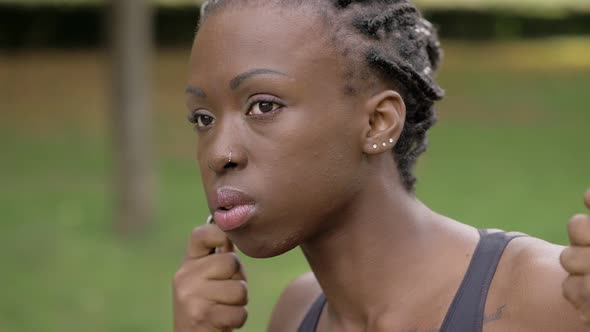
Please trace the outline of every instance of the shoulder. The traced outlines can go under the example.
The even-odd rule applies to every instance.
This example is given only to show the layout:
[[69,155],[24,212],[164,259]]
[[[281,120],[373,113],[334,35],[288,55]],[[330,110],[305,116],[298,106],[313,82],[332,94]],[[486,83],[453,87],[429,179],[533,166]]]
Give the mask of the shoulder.
[[488,331],[514,330],[525,331],[586,331],[573,306],[562,296],[562,283],[568,275],[560,265],[559,256],[564,247],[552,244],[542,240],[530,237],[522,237],[511,240],[500,262],[490,290],[490,295],[486,304],[486,314],[495,312],[495,308],[504,308],[504,319],[487,325]]
[[280,331],[296,331],[307,312],[322,291],[313,273],[308,272],[295,279],[285,288],[276,304],[272,314],[268,329],[269,332]]

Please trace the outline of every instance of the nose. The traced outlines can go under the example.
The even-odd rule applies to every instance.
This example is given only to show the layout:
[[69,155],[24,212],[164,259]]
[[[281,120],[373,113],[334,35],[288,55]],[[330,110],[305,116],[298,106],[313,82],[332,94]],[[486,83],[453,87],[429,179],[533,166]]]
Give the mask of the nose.
[[245,168],[248,162],[247,155],[244,150],[244,149],[236,145],[230,146],[219,151],[212,153],[208,160],[208,168],[218,174],[222,174],[226,173],[230,171],[239,170]]
[[220,122],[214,137],[208,150],[207,163],[209,169],[210,169],[219,175],[232,171],[244,169],[248,162],[248,158],[246,150],[244,146],[244,141],[240,134],[240,126],[227,121],[222,124]]
[[248,153],[246,148],[247,142],[247,135],[243,131],[242,121],[241,117],[231,116],[234,114],[228,111],[224,114],[225,116],[219,118],[216,125],[210,135],[207,139],[205,145],[201,145],[201,155],[207,163],[207,167],[217,175],[222,175],[230,172],[244,169],[248,163]]

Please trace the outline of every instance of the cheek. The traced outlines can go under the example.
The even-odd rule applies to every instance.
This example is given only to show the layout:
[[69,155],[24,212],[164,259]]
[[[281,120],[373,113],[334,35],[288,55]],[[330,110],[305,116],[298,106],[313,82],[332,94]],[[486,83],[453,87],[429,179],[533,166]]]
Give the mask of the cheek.
[[341,143],[332,143],[301,138],[296,145],[285,144],[284,148],[275,150],[275,158],[269,159],[269,163],[259,168],[263,175],[258,185],[263,193],[264,222],[256,230],[256,234],[233,239],[240,250],[252,257],[272,257],[283,253],[302,243],[310,235],[327,226],[326,221],[340,212],[360,189],[359,162],[351,148]]
[[197,145],[196,154],[196,158],[200,172],[201,178],[204,185],[208,176],[207,175],[209,172],[206,155],[205,148],[200,141]]
[[262,174],[273,175],[265,180],[266,184],[271,187],[274,193],[271,198],[276,206],[291,213],[295,210],[301,209],[311,212],[314,208],[329,210],[342,203],[350,195],[357,191],[360,181],[361,172],[360,168],[362,155],[359,143],[358,136],[351,127],[349,119],[326,116],[313,123],[293,127],[301,129],[294,132],[285,132],[281,135],[280,144],[275,145]]

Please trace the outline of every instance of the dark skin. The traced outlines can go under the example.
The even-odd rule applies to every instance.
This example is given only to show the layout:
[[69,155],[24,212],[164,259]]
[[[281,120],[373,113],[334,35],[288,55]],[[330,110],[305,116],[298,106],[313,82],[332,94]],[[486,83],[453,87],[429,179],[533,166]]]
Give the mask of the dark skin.
[[[405,107],[402,97],[382,81],[360,90],[354,96],[344,95],[346,62],[330,42],[326,27],[304,8],[287,12],[272,8],[245,7],[238,12],[229,8],[209,17],[196,36],[191,57],[187,106],[198,121],[198,158],[205,190],[210,204],[217,188],[227,186],[244,191],[256,201],[256,214],[244,227],[224,233],[215,225],[202,226],[193,231],[185,261],[175,276],[174,287],[175,332],[228,331],[243,325],[246,320],[247,287],[242,266],[233,251],[233,243],[246,254],[255,257],[273,257],[300,245],[313,272],[303,275],[288,286],[277,303],[268,331],[295,331],[312,303],[323,290],[328,299],[317,331],[437,331],[467,268],[479,237],[477,230],[433,212],[403,188],[391,152],[394,145],[381,143],[400,137],[405,117]],[[581,215],[569,234],[572,239],[571,255],[562,261],[567,269],[570,261],[577,261],[576,270],[563,270],[558,261],[563,248],[529,237],[515,239],[507,247],[492,283],[485,308],[484,331],[586,331],[576,308],[589,308],[583,282],[570,282],[570,295],[562,296],[562,284],[569,274],[577,276],[590,272],[590,218]],[[208,255],[214,247],[222,248],[220,254]]]

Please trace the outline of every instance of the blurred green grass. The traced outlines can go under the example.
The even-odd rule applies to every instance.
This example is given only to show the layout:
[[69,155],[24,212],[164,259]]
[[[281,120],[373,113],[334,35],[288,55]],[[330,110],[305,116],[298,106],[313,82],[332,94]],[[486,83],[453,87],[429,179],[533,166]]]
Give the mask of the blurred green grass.
[[[114,235],[112,212],[113,205],[108,107],[107,70],[101,52],[34,52],[0,57],[0,95],[2,120],[0,124],[0,182],[2,186],[0,193],[0,249],[2,295],[0,299],[0,331],[171,331],[170,285],[191,229],[204,221],[206,211],[194,157],[196,136],[186,122],[183,95],[188,50],[167,50],[159,52],[156,63],[154,105],[156,109],[154,145],[158,156],[159,193],[157,222],[145,236],[123,240]],[[430,151],[420,160],[418,196],[436,210],[471,225],[522,231],[557,243],[566,243],[565,223],[572,214],[583,211],[581,197],[590,180],[590,154],[588,150],[590,126],[587,98],[590,81],[590,60],[585,56],[590,50],[588,40],[556,40],[540,42],[487,44],[447,43],[447,59],[439,79],[447,91],[447,99],[439,105],[440,122],[430,134]],[[282,288],[291,279],[307,269],[301,254],[297,251],[270,260],[245,259],[251,289],[250,319],[244,331],[263,331],[271,309]]]

